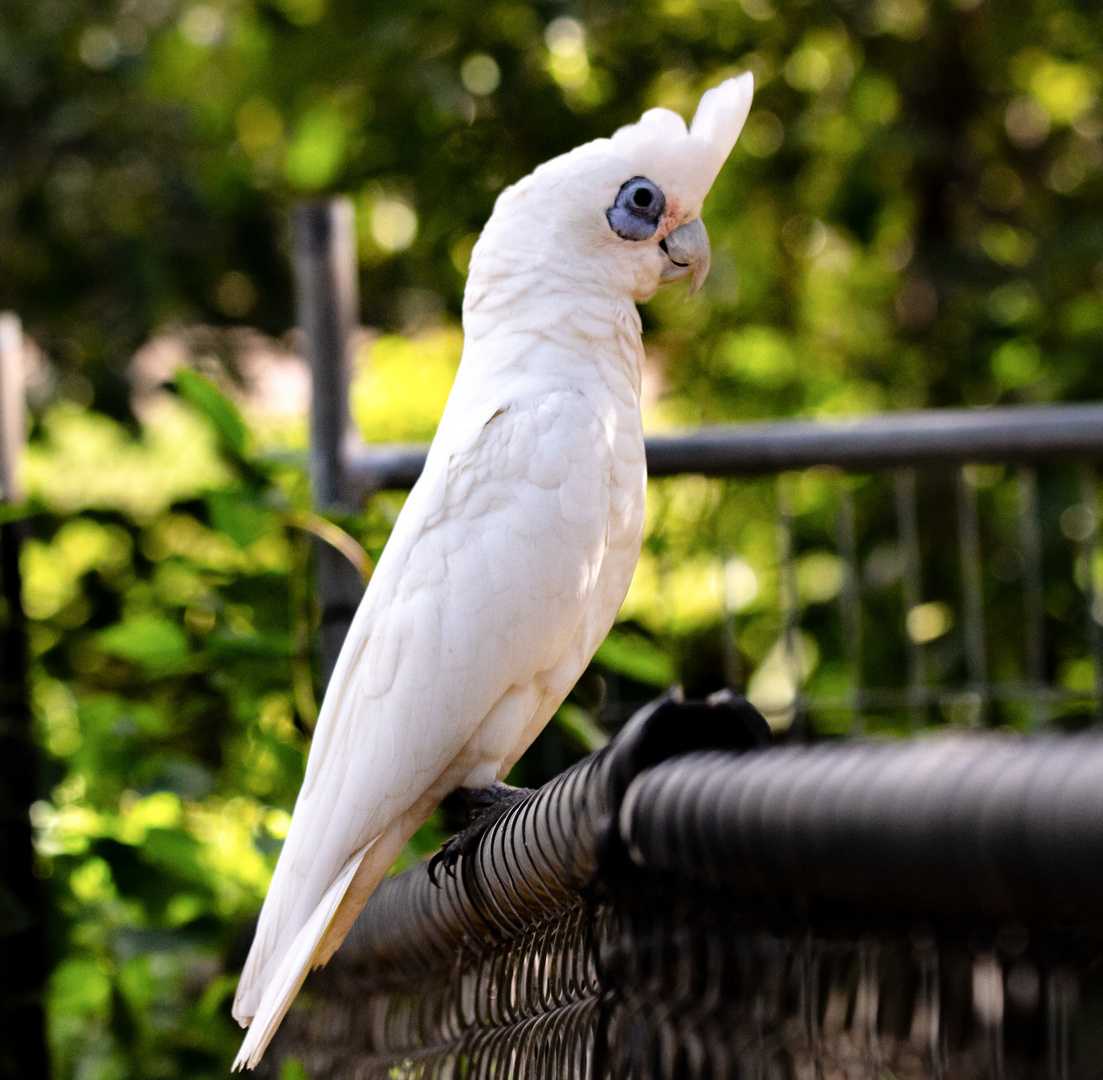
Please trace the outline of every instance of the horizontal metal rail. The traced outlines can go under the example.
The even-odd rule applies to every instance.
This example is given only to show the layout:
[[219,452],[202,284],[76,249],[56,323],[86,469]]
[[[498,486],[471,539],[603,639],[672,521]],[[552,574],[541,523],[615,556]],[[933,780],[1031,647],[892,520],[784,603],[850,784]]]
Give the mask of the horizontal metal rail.
[[[1103,739],[1093,735],[1015,739],[990,734],[892,742],[859,741],[802,746],[762,746],[762,724],[737,698],[681,705],[668,698],[639,713],[606,747],[518,802],[488,828],[438,888],[422,863],[381,883],[327,969],[310,975],[311,1008],[289,1014],[258,1076],[276,1077],[281,1059],[294,1054],[317,1080],[466,1077],[473,1080],[608,1080],[793,1075],[773,1063],[809,1062],[808,1075],[874,1074],[937,1077],[1097,1075],[1071,1055],[1096,1065],[1103,886]],[[1046,1059],[1071,1065],[1046,1071]]]
[[[646,443],[648,470],[653,478],[690,473],[712,476],[764,475],[817,466],[834,466],[854,473],[895,467],[971,463],[1033,463],[1051,460],[1093,459],[1103,457],[1103,404],[1079,404],[901,412],[844,420],[777,421],[704,427],[679,436],[651,436]],[[350,484],[361,494],[382,489],[412,488],[424,465],[426,450],[423,446],[382,445],[360,448],[348,462]]]
[[779,747],[740,755],[712,751],[681,756],[644,771],[628,788],[619,816],[621,836],[641,870],[672,872],[679,882],[700,881],[728,889],[740,898],[755,895],[783,904],[823,901],[900,914],[977,918],[1097,921],[1103,894],[1103,739],[1092,734],[1027,740],[974,735],[879,743],[861,742]]
[[640,710],[606,747],[580,762],[511,808],[483,834],[470,857],[461,856],[454,876],[441,875],[441,885],[432,884],[426,862],[383,882],[372,896],[337,954],[369,975],[375,987],[412,989],[432,971],[449,970],[458,951],[479,942],[511,940],[541,921],[561,916],[578,905],[597,872],[603,840],[618,812],[626,788],[642,770],[674,755],[719,748],[732,753],[763,746],[768,739],[761,717],[742,699],[720,694],[708,701],[683,703],[668,694]]
[[[1103,914],[1103,739],[1093,734],[1023,739],[977,734],[891,742],[859,741],[798,746],[765,746],[755,717],[740,699],[681,704],[668,698],[642,709],[609,744],[518,803],[481,835],[472,854],[460,858],[456,874],[433,886],[425,862],[385,881],[368,902],[337,956],[369,979],[372,991],[416,988],[429,973],[452,970],[458,952],[516,939],[536,925],[575,910],[597,880],[614,893],[622,885],[647,896],[661,874],[673,873],[680,882],[705,882],[743,899],[754,896],[787,909],[811,900],[867,907],[893,918],[900,913],[969,920],[1070,918],[1098,927]],[[626,858],[644,875],[637,879]]]

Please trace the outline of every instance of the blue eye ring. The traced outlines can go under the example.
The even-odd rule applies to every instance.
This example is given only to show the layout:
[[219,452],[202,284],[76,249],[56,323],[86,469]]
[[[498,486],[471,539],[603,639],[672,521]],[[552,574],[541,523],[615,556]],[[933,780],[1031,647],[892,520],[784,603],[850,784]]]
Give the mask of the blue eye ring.
[[642,176],[636,176],[625,182],[619,190],[614,204],[606,210],[606,217],[610,227],[621,238],[633,241],[643,241],[653,236],[665,209],[665,196],[657,184]]

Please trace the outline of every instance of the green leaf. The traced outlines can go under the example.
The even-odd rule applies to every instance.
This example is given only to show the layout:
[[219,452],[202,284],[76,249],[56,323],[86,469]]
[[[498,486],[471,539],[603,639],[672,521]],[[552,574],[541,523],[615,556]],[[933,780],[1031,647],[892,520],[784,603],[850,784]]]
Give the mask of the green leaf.
[[89,958],[71,958],[61,962],[52,974],[50,990],[50,1009],[54,1014],[66,1016],[80,1016],[106,1014],[111,998],[111,981],[109,975],[97,961]]
[[274,634],[234,635],[222,632],[215,632],[208,637],[205,651],[212,659],[230,661],[237,659],[286,660],[292,654],[292,640],[290,635]]
[[284,165],[285,177],[300,190],[313,191],[323,189],[334,179],[345,157],[347,137],[344,123],[339,112],[331,106],[318,106],[308,110],[301,118],[294,137],[288,149]]
[[246,548],[272,531],[278,523],[277,514],[240,491],[223,491],[209,492],[206,500],[209,508],[212,526],[218,531],[229,537],[240,548]]
[[181,666],[188,656],[188,641],[182,629],[169,620],[152,616],[142,616],[108,628],[99,634],[99,643],[103,649],[114,656],[157,670],[172,669]]
[[599,727],[588,712],[579,706],[569,703],[563,703],[555,715],[555,722],[570,742],[586,752],[594,752],[608,743],[609,735]]
[[37,511],[27,503],[8,503],[0,502],[0,525],[25,520],[35,515]]
[[609,671],[626,676],[644,684],[665,688],[675,681],[674,669],[671,659],[649,640],[640,635],[614,631],[609,634],[596,653],[594,659]]
[[284,1061],[280,1074],[280,1080],[308,1080],[308,1075],[303,1065],[299,1059],[295,1058],[289,1058]]
[[147,955],[132,958],[125,963],[119,973],[119,987],[131,1009],[140,1010],[149,1009],[155,999],[157,990],[156,980],[152,972],[150,959]]
[[235,458],[240,459],[244,457],[248,434],[246,426],[237,408],[211,381],[189,369],[184,368],[177,371],[175,379],[178,390],[185,399],[210,422],[218,436],[223,448]]
[[[209,983],[196,1005],[196,1012],[202,1018],[209,1021],[219,1015],[222,1011],[227,998],[231,998],[236,989],[239,977],[236,973],[229,973],[218,976]],[[228,1006],[224,1010],[229,1013]]]
[[203,849],[199,841],[181,828],[149,828],[141,846],[141,855],[144,862],[159,867],[174,876],[204,890],[210,888],[209,871],[203,863]]

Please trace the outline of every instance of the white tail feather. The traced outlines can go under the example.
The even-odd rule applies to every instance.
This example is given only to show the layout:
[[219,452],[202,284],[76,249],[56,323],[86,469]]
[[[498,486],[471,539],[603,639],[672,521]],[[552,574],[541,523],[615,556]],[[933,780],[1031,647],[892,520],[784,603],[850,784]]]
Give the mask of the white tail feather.
[[366,851],[364,847],[352,857],[294,939],[271,980],[265,988],[242,1045],[234,1062],[232,1069],[255,1068],[314,963],[314,957]]

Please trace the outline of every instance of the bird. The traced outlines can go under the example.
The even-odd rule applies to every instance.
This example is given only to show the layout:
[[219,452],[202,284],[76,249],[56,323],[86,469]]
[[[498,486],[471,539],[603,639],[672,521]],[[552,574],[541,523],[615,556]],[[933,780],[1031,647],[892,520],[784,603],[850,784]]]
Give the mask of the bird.
[[471,255],[462,311],[464,343],[460,364],[422,473],[403,506],[358,607],[324,696],[301,787],[233,1003],[233,1017],[248,1030],[233,1068],[255,1068],[310,970],[328,961],[405,844],[445,797],[458,788],[488,790],[499,784],[564,700],[611,628],[628,589],[643,541],[646,476],[640,395],[644,351],[637,305],[665,284],[688,279],[690,296],[702,285],[711,261],[701,206],[750,113],[754,78],[746,72],[705,91],[689,127],[676,111],[652,107],[636,123],[556,157],[501,192]]

